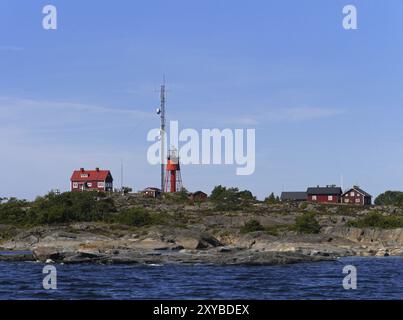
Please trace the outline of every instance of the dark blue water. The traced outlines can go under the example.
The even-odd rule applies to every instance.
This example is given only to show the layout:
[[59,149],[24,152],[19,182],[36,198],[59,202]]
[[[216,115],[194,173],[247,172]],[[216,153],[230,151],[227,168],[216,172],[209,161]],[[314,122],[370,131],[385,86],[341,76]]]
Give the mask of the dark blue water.
[[[403,258],[390,258],[347,258],[332,262],[309,263],[281,266],[216,266],[198,265],[194,266],[184,265],[148,266],[132,265],[57,265],[57,290],[47,291],[42,288],[43,276],[42,272],[43,264],[35,263],[8,263],[0,262],[0,299],[403,299]],[[353,265],[357,267],[358,277],[358,290],[344,290],[342,285],[343,275],[342,270],[345,265]]]

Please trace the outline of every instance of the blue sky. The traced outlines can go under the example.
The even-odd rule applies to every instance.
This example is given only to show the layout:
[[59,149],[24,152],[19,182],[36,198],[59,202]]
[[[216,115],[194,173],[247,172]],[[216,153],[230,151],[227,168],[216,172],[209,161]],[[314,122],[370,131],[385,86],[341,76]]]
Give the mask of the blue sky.
[[[138,189],[159,184],[159,168],[147,164],[147,132],[159,125],[155,110],[159,103],[158,89],[163,73],[168,78],[168,119],[179,120],[181,128],[256,128],[256,173],[250,176],[235,176],[235,166],[183,166],[182,171],[184,185],[190,190],[210,190],[218,184],[249,189],[261,199],[272,191],[278,194],[283,190],[303,190],[310,185],[339,184],[343,174],[345,187],[356,183],[375,196],[387,189],[403,190],[403,89],[403,21],[400,16],[403,8],[402,1],[319,0],[281,1],[260,0],[246,1],[211,0],[89,1],[43,1],[1,0],[0,5],[0,164],[3,171],[0,195],[33,198],[54,188],[68,190],[71,171],[79,167],[112,169],[116,185],[120,185],[120,161],[124,162],[125,174],[124,183]],[[347,31],[342,28],[342,7],[348,4],[357,5],[359,30]],[[42,30],[42,7],[51,3],[58,8],[58,31]]]

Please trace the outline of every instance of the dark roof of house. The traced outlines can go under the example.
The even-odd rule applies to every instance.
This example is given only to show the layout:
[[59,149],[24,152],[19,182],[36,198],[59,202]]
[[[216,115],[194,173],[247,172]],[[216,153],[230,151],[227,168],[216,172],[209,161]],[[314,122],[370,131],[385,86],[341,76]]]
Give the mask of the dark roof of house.
[[307,192],[282,192],[281,196],[281,200],[283,201],[292,200],[307,200]]
[[143,192],[150,191],[154,191],[158,192],[162,191],[158,188],[154,187],[147,187],[147,188],[143,190]]
[[371,195],[363,190],[359,187],[357,186],[353,186],[353,187],[343,193],[344,196],[346,194],[353,190],[357,191],[358,192],[367,197],[372,197]]
[[342,189],[339,187],[311,187],[307,189],[307,194],[310,195],[341,195],[342,193]]
[[202,191],[197,191],[191,194],[195,196],[199,195],[203,195],[207,196],[207,194]]

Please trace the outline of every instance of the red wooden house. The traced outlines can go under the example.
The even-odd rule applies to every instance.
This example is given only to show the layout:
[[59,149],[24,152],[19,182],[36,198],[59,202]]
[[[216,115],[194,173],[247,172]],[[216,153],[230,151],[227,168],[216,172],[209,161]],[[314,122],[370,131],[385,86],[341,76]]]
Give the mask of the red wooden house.
[[342,196],[342,202],[346,204],[367,205],[371,205],[372,203],[372,196],[357,186],[353,186],[352,188],[344,192]]
[[342,189],[333,185],[330,186],[322,187],[316,186],[318,187],[308,188],[307,191],[307,201],[311,202],[328,203],[341,203]]
[[208,196],[207,194],[201,191],[197,191],[193,193],[190,193],[188,197],[189,199],[190,200],[196,202],[203,202],[207,200]]
[[98,167],[94,170],[84,170],[84,167],[79,170],[74,171],[70,179],[71,183],[71,191],[113,191],[113,178],[109,170],[100,170]]

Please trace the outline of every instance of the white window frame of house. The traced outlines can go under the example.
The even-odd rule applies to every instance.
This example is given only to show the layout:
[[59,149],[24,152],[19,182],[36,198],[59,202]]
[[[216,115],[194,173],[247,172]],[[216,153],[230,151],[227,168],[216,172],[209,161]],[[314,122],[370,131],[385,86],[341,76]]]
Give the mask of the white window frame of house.
[[87,178],[90,176],[87,174],[81,174],[81,176],[79,177],[83,178]]
[[313,195],[312,198],[313,201],[316,201],[317,200],[317,196],[315,195]]
[[360,203],[361,201],[361,199],[360,198],[356,198],[355,201],[356,203]]
[[345,203],[349,203],[349,199],[345,198],[344,201]]
[[328,201],[333,201],[333,196],[331,195],[328,196]]
[[90,182],[88,182],[87,185],[89,188],[92,188],[92,183]]
[[73,182],[73,188],[76,189],[78,188],[78,182]]
[[351,197],[354,197],[355,195],[354,191],[353,190],[350,194]]
[[100,183],[99,181],[97,185],[98,187],[99,188],[105,188],[105,183],[100,181]]

